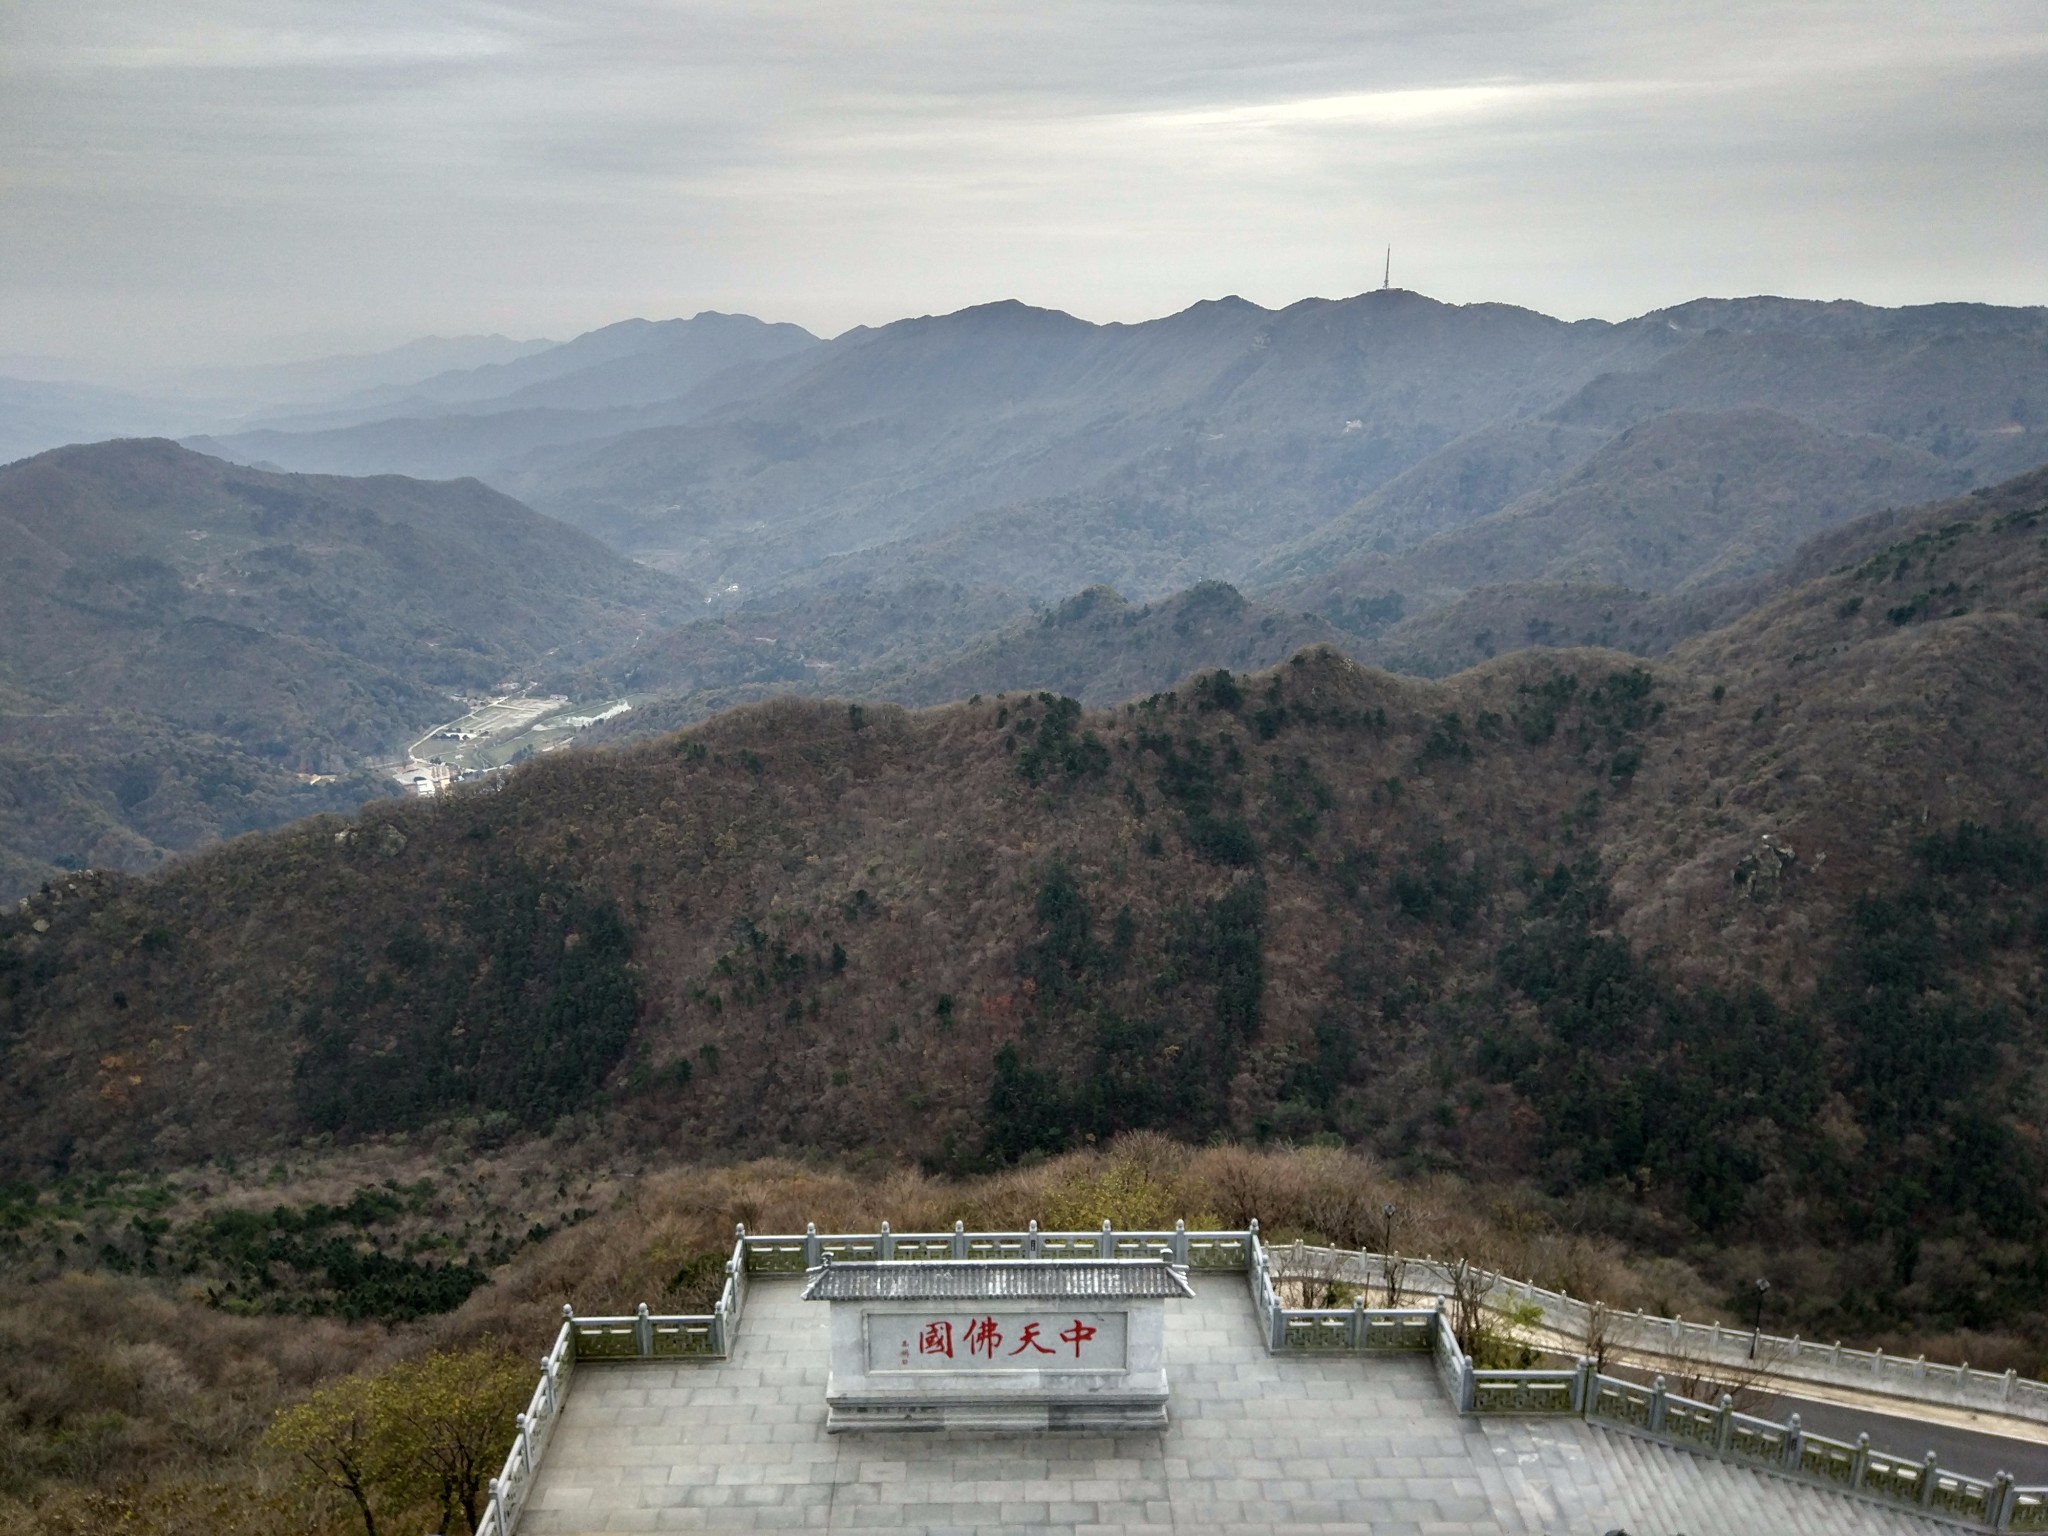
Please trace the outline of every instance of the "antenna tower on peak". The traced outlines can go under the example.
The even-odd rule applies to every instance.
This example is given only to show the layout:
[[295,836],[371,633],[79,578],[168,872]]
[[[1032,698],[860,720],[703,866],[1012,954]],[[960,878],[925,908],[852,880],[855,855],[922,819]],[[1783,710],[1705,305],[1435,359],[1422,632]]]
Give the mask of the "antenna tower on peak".
[[1391,261],[1391,247],[1389,246],[1386,252],[1386,260],[1381,291],[1386,291],[1390,289]]

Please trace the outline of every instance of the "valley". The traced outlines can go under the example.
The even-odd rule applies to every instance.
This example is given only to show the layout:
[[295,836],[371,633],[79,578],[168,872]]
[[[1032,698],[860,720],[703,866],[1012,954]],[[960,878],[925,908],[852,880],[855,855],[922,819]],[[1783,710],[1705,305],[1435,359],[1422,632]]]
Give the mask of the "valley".
[[573,746],[576,733],[629,713],[632,705],[623,699],[586,707],[590,712],[579,713],[572,699],[559,694],[539,697],[521,694],[463,701],[470,706],[465,713],[432,728],[408,746],[403,757],[387,770],[389,777],[412,793],[427,795],[512,767],[536,754]]

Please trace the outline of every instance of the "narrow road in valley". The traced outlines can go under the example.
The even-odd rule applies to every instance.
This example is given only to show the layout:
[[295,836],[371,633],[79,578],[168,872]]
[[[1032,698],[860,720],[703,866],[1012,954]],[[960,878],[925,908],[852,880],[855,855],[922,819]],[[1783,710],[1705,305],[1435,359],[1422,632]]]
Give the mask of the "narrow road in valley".
[[[1781,1422],[1798,1412],[1803,1430],[1853,1444],[1859,1435],[1868,1433],[1873,1448],[1893,1455],[1920,1458],[1932,1449],[1942,1466],[1987,1479],[2004,1470],[2025,1486],[2048,1486],[2048,1424],[1933,1402],[1917,1403],[1831,1384],[1793,1380],[1782,1375],[1752,1388],[1752,1401],[1743,1405],[1743,1412]],[[1610,1370],[1647,1382],[1672,1363],[1648,1352],[1615,1351],[1610,1354]],[[1541,1332],[1544,1345],[1568,1356],[1578,1341],[1561,1334]]]
[[2010,1474],[2024,1486],[2048,1486],[2048,1443],[1855,1405],[1779,1393],[1762,1399],[1750,1413],[1782,1421],[1797,1412],[1803,1430],[1853,1444],[1860,1434],[1869,1434],[1872,1447],[1894,1455],[1918,1458],[1933,1450],[1942,1466],[1987,1480],[2001,1470]]

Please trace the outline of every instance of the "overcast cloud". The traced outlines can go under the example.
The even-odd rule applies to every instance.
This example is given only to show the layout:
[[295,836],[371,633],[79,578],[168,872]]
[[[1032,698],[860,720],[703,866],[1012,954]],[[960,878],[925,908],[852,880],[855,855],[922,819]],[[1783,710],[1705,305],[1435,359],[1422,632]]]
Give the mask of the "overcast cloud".
[[625,315],[739,309],[822,331],[1011,296],[1100,319],[1140,319],[1231,291],[1270,305],[1373,287],[1391,242],[1397,282],[1451,300],[1505,299],[1559,314],[1619,316],[1704,293],[2048,302],[2048,7],[2041,0],[1553,3],[898,0],[886,5],[810,0],[319,0],[14,0],[0,11],[0,350],[162,364],[375,346],[434,331],[563,336]]

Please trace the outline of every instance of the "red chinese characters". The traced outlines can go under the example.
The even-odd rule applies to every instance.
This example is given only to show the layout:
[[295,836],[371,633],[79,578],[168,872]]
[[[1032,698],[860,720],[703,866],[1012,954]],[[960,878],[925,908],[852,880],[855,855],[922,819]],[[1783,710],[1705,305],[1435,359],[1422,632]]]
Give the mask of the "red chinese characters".
[[1034,1357],[1060,1355],[1053,1341],[1068,1347],[1074,1360],[1081,1360],[1085,1346],[1098,1339],[1099,1327],[1076,1316],[1062,1328],[1057,1318],[997,1318],[991,1314],[959,1320],[927,1320],[914,1325],[915,1331],[902,1336],[902,1360],[908,1365],[913,1338],[917,1356],[951,1361],[961,1358],[992,1363],[1022,1356],[1019,1366],[1029,1365]]
[[1041,1324],[1034,1322],[1025,1325],[1018,1345],[1009,1352],[1012,1356],[1023,1353],[1027,1349],[1046,1355],[1056,1354],[1055,1350],[1039,1342]]

